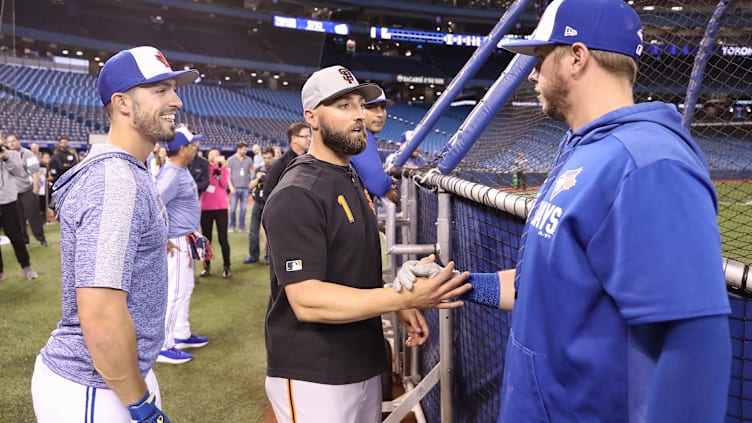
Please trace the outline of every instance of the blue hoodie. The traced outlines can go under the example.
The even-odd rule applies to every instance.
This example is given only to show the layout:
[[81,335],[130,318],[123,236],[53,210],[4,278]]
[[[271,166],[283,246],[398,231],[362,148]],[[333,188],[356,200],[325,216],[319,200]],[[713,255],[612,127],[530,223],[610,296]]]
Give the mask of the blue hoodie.
[[670,104],[645,103],[616,110],[563,137],[556,165],[539,192],[526,224],[527,236],[517,265],[518,289],[506,359],[500,422],[642,422],[648,393],[644,390],[654,366],[639,350],[630,337],[630,326],[726,314],[730,312],[721,263],[721,242],[716,218],[717,200],[703,154],[681,123],[681,117]]
[[53,195],[60,225],[62,293],[62,318],[41,353],[44,363],[56,374],[82,385],[99,388],[109,388],[95,369],[84,340],[78,316],[76,288],[86,287],[118,289],[127,292],[127,306],[135,326],[139,366],[143,376],[153,367],[163,342],[167,295],[167,235],[166,214],[158,198],[152,177],[143,163],[124,151],[109,145],[94,145],[86,159],[69,170],[55,182]]

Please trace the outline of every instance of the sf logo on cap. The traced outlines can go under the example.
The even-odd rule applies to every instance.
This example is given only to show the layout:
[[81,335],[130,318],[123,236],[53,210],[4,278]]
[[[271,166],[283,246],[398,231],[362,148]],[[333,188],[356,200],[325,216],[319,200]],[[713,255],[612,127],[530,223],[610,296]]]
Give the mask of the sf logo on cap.
[[355,80],[355,78],[353,74],[352,74],[350,70],[343,68],[339,68],[339,72],[345,81],[349,84],[353,84]]

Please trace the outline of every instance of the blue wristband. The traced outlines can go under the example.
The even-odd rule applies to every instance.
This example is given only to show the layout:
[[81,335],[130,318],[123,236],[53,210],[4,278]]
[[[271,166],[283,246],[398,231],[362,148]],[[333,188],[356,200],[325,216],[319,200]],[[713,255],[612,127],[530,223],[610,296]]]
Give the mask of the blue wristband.
[[472,286],[471,290],[460,297],[461,299],[477,303],[483,305],[495,308],[499,308],[500,304],[500,283],[497,273],[471,273],[468,281]]

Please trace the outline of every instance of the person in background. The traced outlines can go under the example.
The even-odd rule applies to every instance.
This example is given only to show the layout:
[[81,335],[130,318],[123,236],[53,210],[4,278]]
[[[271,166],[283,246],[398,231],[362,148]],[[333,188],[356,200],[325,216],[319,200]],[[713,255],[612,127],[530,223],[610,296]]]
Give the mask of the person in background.
[[203,347],[209,343],[208,338],[192,334],[189,319],[190,300],[195,285],[194,256],[191,245],[193,239],[198,236],[201,211],[196,187],[188,166],[195,156],[201,137],[200,133],[195,135],[185,127],[177,128],[175,139],[167,142],[164,147],[168,150],[168,160],[156,178],[156,186],[161,200],[168,214],[168,239],[167,243],[168,259],[168,300],[165,321],[165,339],[156,362],[180,364],[193,360],[193,355],[183,349]]
[[254,171],[264,165],[263,155],[261,146],[258,144],[254,144],[251,148],[253,163],[253,167]]
[[[0,137],[0,225],[11,243],[17,260],[27,279],[37,279],[38,275],[31,265],[29,254],[22,236],[22,229],[17,201],[18,193],[16,186],[16,179],[27,174],[24,168],[19,153],[8,148]],[[0,281],[5,279],[2,253],[0,249]]]
[[209,163],[206,158],[204,158],[201,151],[199,150],[189,166],[189,169],[193,178],[196,183],[196,185],[199,196],[205,192],[209,185],[210,178],[209,177]]
[[[240,232],[244,232],[249,193],[248,187],[253,169],[253,159],[246,155],[248,145],[245,141],[241,141],[236,144],[236,152],[227,160],[226,167],[230,174],[230,178],[228,187],[230,191],[229,229],[232,233],[237,228]],[[239,205],[240,210],[239,214],[235,214]]]
[[111,124],[106,143],[92,145],[90,153],[82,163],[68,171],[56,182],[54,193],[60,223],[62,292],[62,318],[37,357],[31,383],[34,410],[38,423],[80,422],[137,423],[171,422],[161,410],[159,385],[152,369],[164,341],[164,323],[167,300],[167,220],[153,181],[145,162],[155,143],[172,140],[175,136],[175,117],[182,104],[175,87],[191,83],[199,76],[196,70],[173,71],[163,54],[154,47],[143,46],[117,52],[101,68],[98,83],[99,95]]
[[[399,149],[386,157],[384,167],[388,169],[393,166],[394,161],[401,150],[407,145],[407,141],[411,138],[414,131],[409,130],[402,133],[399,142]],[[402,166],[406,168],[414,168],[423,167],[428,165],[427,161],[421,156],[419,150],[415,149],[407,160]]]
[[273,163],[266,176],[264,186],[263,197],[268,198],[279,180],[282,174],[291,161],[300,155],[305,154],[308,150],[311,140],[311,131],[307,123],[303,122],[293,122],[288,128],[287,135],[289,147],[287,151]]
[[52,158],[52,162],[50,172],[54,183],[58,178],[79,161],[76,151],[68,145],[68,137],[60,137],[58,143],[58,144],[53,151]]
[[541,99],[543,114],[569,125],[548,178],[541,186],[524,228],[516,269],[470,275],[472,301],[513,311],[503,376],[499,423],[538,421],[559,422],[723,422],[726,416],[732,357],[728,316],[730,310],[722,263],[720,233],[717,220],[718,200],[703,153],[682,124],[682,117],[673,104],[654,102],[635,104],[633,87],[642,48],[642,25],[636,12],[623,0],[556,0],[550,3],[531,39],[502,42],[502,47],[515,53],[536,56],[537,62],[529,77]]
[[[227,191],[230,175],[228,170],[225,166],[226,160],[217,149],[213,149],[208,152],[209,174],[209,187],[200,195],[201,215],[201,232],[211,242],[213,238],[212,233],[213,226],[216,222],[218,241],[221,247],[223,262],[223,269],[222,278],[227,279],[232,276],[230,256],[230,246],[228,240],[228,205],[229,201]],[[199,277],[206,277],[210,275],[211,269],[211,261],[206,260],[202,271]]]
[[528,171],[528,161],[524,153],[525,152],[518,152],[517,158],[515,160],[512,164],[512,170],[514,175],[515,183],[515,187],[521,190],[527,190],[527,184],[526,175]]
[[6,147],[17,152],[21,159],[23,171],[23,176],[16,176],[16,186],[18,193],[17,203],[19,207],[19,215],[21,227],[21,233],[24,243],[28,246],[29,240],[27,225],[27,221],[36,240],[43,246],[48,246],[44,232],[44,221],[40,217],[38,193],[39,189],[39,162],[36,156],[30,150],[23,148],[20,141],[15,134],[9,134],[6,138]]
[[155,179],[159,173],[161,169],[167,162],[167,149],[161,145],[157,145],[156,153],[152,160],[148,161],[149,167],[150,172]]
[[29,150],[33,153],[39,162],[41,162],[42,157],[42,153],[40,152],[39,145],[36,143],[31,143],[29,146]]
[[48,222],[49,208],[50,203],[49,199],[50,187],[51,189],[49,172],[51,161],[51,157],[49,153],[45,152],[41,154],[41,160],[39,170],[39,177],[38,181],[39,185],[39,189],[38,193],[39,201],[40,218],[42,219],[42,222]]
[[[255,168],[254,176],[249,185],[254,202],[252,207],[249,234],[249,256],[242,262],[245,264],[251,264],[260,261],[260,231],[261,217],[266,199],[263,194],[263,189],[266,177],[267,169],[271,168],[275,160],[273,147],[265,147],[262,153],[263,162],[259,167]],[[265,254],[264,262],[268,265],[268,255]]]
[[365,122],[368,140],[365,150],[358,154],[351,156],[350,163],[362,178],[366,188],[371,195],[387,198],[395,204],[399,204],[399,197],[394,180],[386,174],[378,152],[378,145],[375,135],[383,130],[387,116],[386,109],[394,104],[393,100],[387,99],[382,89],[381,95],[365,104]]

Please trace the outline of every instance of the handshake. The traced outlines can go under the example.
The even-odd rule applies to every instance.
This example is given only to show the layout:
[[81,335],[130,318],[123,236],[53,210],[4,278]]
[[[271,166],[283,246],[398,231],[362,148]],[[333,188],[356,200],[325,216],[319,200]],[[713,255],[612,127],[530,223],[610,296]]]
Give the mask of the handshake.
[[[469,291],[466,291],[459,296],[459,299],[473,302],[479,304],[498,309],[501,305],[501,286],[499,276],[495,273],[471,273],[467,281],[472,287]],[[403,287],[410,292],[418,277],[432,278],[445,268],[432,261],[428,262],[424,259],[420,261],[411,260],[404,263],[402,267],[398,272],[393,283],[393,289],[399,293]],[[452,278],[460,274],[457,270],[453,270]]]
[[[403,287],[407,290],[412,290],[414,284],[418,277],[424,277],[429,278],[433,277],[445,268],[434,262],[421,263],[421,261],[413,260],[409,260],[404,263],[398,272],[393,282],[393,289],[399,293]],[[461,273],[454,269],[453,276],[455,276]]]

